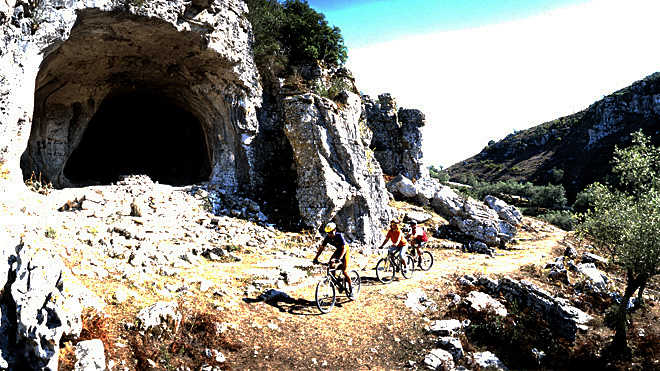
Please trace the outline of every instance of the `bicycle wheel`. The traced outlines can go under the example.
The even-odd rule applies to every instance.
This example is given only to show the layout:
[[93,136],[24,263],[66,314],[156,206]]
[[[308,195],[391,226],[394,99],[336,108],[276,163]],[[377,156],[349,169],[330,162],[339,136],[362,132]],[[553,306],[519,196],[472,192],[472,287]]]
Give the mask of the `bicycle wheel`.
[[401,267],[401,272],[403,276],[403,277],[407,279],[411,277],[414,271],[414,267],[415,267],[413,258],[409,255],[406,255],[406,266],[405,268]]
[[[348,296],[350,300],[355,300],[359,295],[359,293],[361,289],[361,279],[358,272],[355,270],[353,270],[349,272],[349,276],[351,280],[352,286],[352,295]],[[344,279],[344,283],[346,286],[346,292],[349,293],[347,281],[345,280]]]
[[395,273],[395,269],[394,265],[389,258],[385,257],[386,258],[381,258],[378,262],[376,266],[376,274],[379,281],[385,284],[392,282],[394,278]]
[[316,303],[319,310],[323,313],[327,313],[331,311],[335,304],[336,300],[336,289],[334,283],[328,277],[324,277],[317,285],[316,290]]
[[418,263],[419,268],[423,270],[424,271],[428,271],[432,267],[434,260],[433,255],[428,251],[426,251],[421,254],[421,260],[418,261],[419,265]]

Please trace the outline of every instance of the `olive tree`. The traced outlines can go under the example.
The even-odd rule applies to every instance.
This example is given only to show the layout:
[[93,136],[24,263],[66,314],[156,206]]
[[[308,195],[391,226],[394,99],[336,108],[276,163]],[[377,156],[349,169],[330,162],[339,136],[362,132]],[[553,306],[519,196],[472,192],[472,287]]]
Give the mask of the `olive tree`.
[[630,299],[637,289],[643,290],[644,285],[649,278],[660,273],[660,149],[651,145],[649,139],[640,131],[633,134],[633,145],[624,149],[615,148],[613,163],[613,172],[619,177],[617,187],[596,183],[587,188],[593,197],[593,207],[587,211],[581,224],[579,230],[592,236],[596,242],[607,249],[613,262],[622,268],[627,275],[627,284],[617,312],[616,331],[612,346],[614,351],[623,351],[627,346],[626,334],[627,328],[627,310]]

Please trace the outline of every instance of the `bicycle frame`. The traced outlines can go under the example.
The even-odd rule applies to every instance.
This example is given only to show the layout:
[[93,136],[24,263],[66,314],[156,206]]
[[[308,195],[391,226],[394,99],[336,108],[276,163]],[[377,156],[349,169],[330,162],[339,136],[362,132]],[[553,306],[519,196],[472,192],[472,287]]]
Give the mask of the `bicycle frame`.
[[318,264],[326,267],[326,275],[333,283],[338,289],[343,290],[345,278],[341,269],[342,267],[341,263],[339,264],[332,264],[319,262]]

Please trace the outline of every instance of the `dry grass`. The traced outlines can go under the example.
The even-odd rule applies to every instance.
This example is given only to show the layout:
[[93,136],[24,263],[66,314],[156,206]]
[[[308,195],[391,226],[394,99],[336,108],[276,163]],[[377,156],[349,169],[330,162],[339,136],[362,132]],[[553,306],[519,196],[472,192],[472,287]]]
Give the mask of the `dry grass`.
[[[265,288],[247,296],[244,289],[254,281],[246,271],[265,259],[262,254],[242,252],[243,261],[235,263],[206,262],[175,277],[152,276],[154,283],[126,287],[137,292],[138,296],[120,304],[109,299],[107,320],[87,315],[89,337],[100,336],[114,347],[107,350],[108,357],[135,370],[169,370],[176,365],[198,370],[203,363],[210,364],[214,361],[201,354],[206,348],[220,350],[226,355],[226,363],[217,364],[225,369],[246,370],[324,369],[329,370],[387,370],[419,367],[430,350],[436,347],[433,339],[425,329],[428,324],[422,315],[404,306],[405,294],[421,287],[438,305],[437,312],[425,314],[431,318],[464,317],[451,304],[446,294],[462,292],[455,280],[464,274],[487,275],[494,279],[509,276],[515,279],[526,279],[555,294],[563,292],[569,297],[574,297],[571,286],[549,280],[543,269],[544,264],[563,252],[566,232],[546,227],[542,230],[520,232],[519,243],[510,250],[499,250],[500,256],[490,258],[483,255],[462,253],[455,249],[430,248],[436,261],[430,272],[416,272],[411,279],[404,280],[398,273],[393,283],[384,285],[377,281],[374,268],[379,256],[353,255],[353,264],[363,278],[362,292],[356,302],[340,296],[336,307],[329,314],[321,315],[314,304],[314,286],[319,277],[311,277],[301,285],[284,288],[289,298],[268,302],[260,301],[258,296]],[[603,357],[601,349],[613,333],[604,323],[601,312],[612,303],[605,296],[583,294],[571,303],[596,316],[595,327],[586,334],[580,334],[573,345],[550,335],[545,324],[527,311],[520,309],[509,319],[497,321],[488,317],[471,319],[483,327],[463,338],[466,350],[493,350],[512,369],[551,369],[549,365],[539,365],[528,355],[516,358],[516,353],[509,354],[502,344],[524,344],[525,351],[537,347],[545,350],[548,358],[566,359],[572,362],[551,364],[556,369],[574,369],[590,364],[621,370],[633,361],[614,361]],[[168,341],[153,341],[125,328],[125,324],[133,324],[139,310],[157,301],[176,299],[161,294],[165,284],[189,285],[189,293],[178,298],[181,311],[187,314],[180,332]],[[631,333],[631,343],[637,350],[634,361],[652,371],[658,356],[657,336],[636,337]],[[103,297],[128,284],[110,277],[103,280],[80,277],[84,284]],[[634,329],[644,328],[647,335],[660,333],[657,327],[658,311],[650,306],[637,314]],[[221,296],[200,292],[197,283],[201,279],[213,281],[216,290],[226,293]],[[307,246],[310,240],[308,236],[282,238],[282,246]],[[63,366],[71,359],[71,348],[63,347],[60,356]],[[468,369],[479,370],[478,366],[462,361]],[[429,246],[438,246],[439,241],[432,239]],[[218,333],[217,326],[225,327],[226,331]],[[69,264],[76,264],[73,255]],[[309,250],[309,260],[315,254]],[[496,333],[495,338],[486,329]]]

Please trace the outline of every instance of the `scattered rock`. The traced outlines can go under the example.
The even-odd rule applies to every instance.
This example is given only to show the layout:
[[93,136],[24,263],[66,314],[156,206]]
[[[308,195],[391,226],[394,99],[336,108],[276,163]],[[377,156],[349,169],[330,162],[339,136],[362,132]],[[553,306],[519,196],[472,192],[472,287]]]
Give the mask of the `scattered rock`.
[[102,371],[106,370],[106,361],[104,345],[102,341],[98,339],[94,339],[92,340],[82,341],[77,343],[75,353],[77,360],[74,370],[77,371]]
[[152,337],[156,339],[169,339],[177,332],[183,316],[178,311],[178,305],[174,302],[157,302],[143,309],[138,313],[137,320],[137,325],[138,331],[143,335]]

